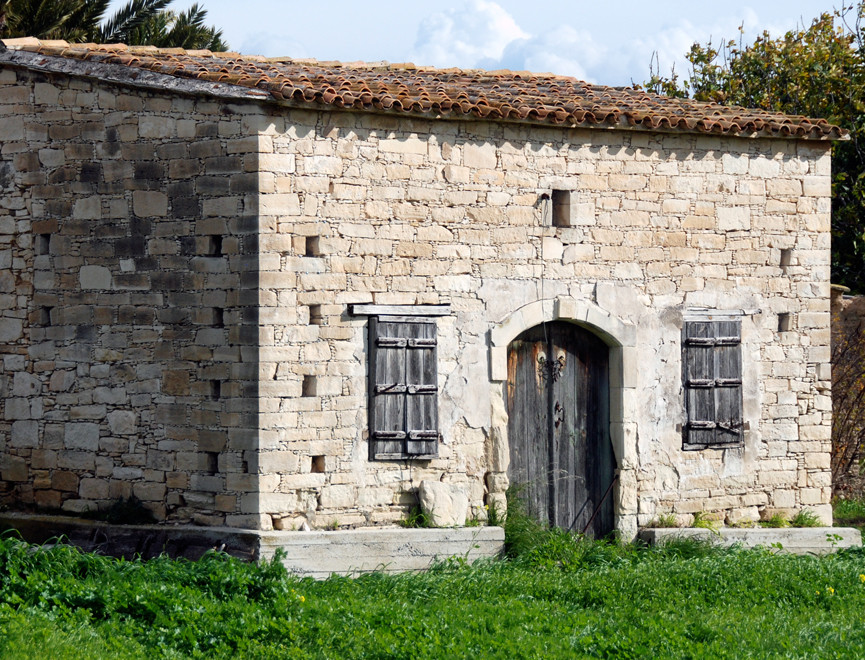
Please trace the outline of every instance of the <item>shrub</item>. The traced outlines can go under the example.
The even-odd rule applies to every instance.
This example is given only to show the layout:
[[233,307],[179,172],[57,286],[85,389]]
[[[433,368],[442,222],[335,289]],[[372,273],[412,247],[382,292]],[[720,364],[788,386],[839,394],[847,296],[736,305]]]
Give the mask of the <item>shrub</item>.
[[833,408],[831,458],[832,483],[836,493],[853,466],[859,460],[859,472],[862,468],[861,453],[865,439],[865,334],[861,324],[845,323],[843,313],[832,316],[832,404]]
[[860,524],[865,523],[865,498],[836,498],[833,502],[833,516],[836,522],[848,524]]

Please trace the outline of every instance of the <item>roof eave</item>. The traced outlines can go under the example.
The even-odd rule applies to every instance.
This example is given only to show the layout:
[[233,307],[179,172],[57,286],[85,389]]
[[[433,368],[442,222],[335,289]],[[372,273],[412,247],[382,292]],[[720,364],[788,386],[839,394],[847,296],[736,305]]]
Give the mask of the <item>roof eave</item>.
[[409,119],[467,122],[479,121],[557,129],[616,130],[710,137],[764,138],[824,142],[851,139],[847,132],[813,135],[785,135],[769,131],[700,130],[696,128],[662,126],[648,126],[631,118],[625,110],[613,121],[591,122],[576,122],[570,117],[561,122],[549,121],[543,119],[508,117],[483,117],[473,112],[464,113],[363,107],[340,106],[319,100],[299,101],[289,98],[279,98],[268,90],[225,82],[211,81],[177,76],[127,65],[42,54],[27,49],[27,44],[17,44],[0,51],[0,63],[41,72],[70,75],[122,86],[195,96],[204,96],[233,101],[246,101],[308,111],[341,112],[379,115]]

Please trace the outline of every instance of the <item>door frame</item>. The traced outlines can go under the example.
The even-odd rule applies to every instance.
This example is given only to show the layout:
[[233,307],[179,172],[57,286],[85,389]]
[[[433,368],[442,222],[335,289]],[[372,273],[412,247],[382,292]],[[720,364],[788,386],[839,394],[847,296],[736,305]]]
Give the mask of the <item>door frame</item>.
[[[595,334],[609,347],[609,404],[610,438],[616,463],[616,471],[619,477],[614,488],[614,510],[615,528],[625,537],[633,536],[637,531],[636,450],[636,421],[633,411],[637,410],[637,388],[636,328],[590,302],[567,297],[559,297],[526,304],[507,316],[490,330],[490,379],[493,385],[491,406],[493,417],[491,439],[500,446],[491,447],[494,456],[509,456],[507,417],[505,402],[506,393],[508,346],[521,333],[545,322],[560,321],[573,323]],[[502,471],[507,472],[507,464]]]

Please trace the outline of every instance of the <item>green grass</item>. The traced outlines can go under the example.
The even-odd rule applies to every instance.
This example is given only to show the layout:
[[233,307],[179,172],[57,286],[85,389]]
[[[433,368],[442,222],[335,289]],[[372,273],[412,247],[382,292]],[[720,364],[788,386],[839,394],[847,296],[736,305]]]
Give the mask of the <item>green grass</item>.
[[124,561],[83,553],[62,544],[37,548],[8,536],[0,538],[0,657],[5,658],[351,658],[696,658],[790,657],[795,658],[857,658],[865,651],[865,551],[859,549],[821,558],[774,555],[768,551],[722,550],[707,543],[679,540],[657,548],[585,540],[558,530],[547,530],[513,511],[506,522],[507,558],[470,565],[456,558],[418,575],[367,575],[354,579],[336,577],[320,582],[290,576],[279,563],[249,564],[212,552],[197,562],[178,560]]

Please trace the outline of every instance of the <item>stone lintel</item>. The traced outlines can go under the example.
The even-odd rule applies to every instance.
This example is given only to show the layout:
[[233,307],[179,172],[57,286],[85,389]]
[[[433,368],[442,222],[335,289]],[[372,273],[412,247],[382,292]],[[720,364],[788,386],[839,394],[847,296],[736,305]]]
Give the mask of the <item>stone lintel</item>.
[[446,316],[450,314],[450,305],[390,305],[368,304],[351,304],[349,307],[349,315],[355,316]]

